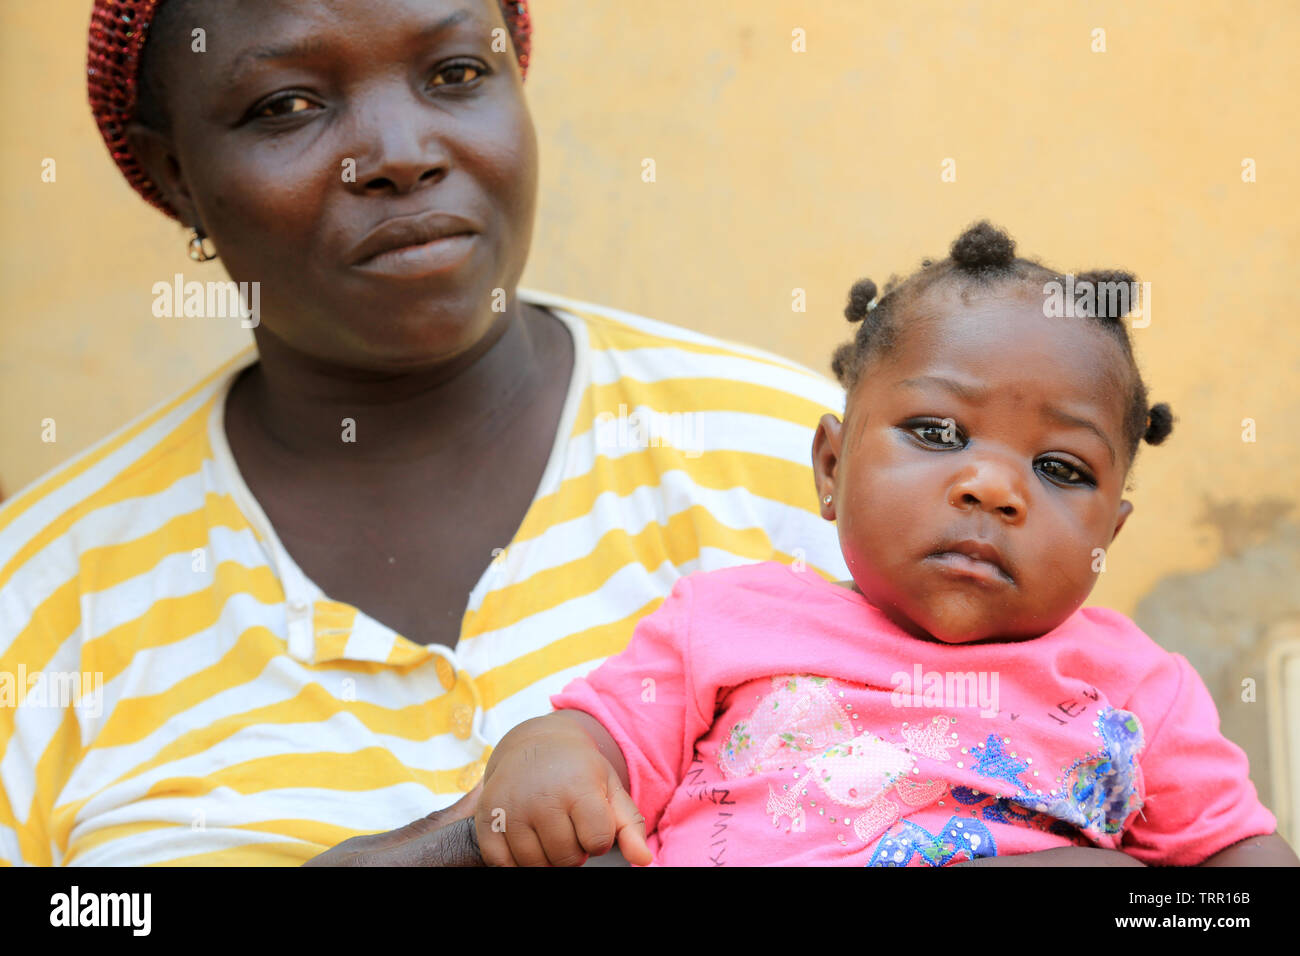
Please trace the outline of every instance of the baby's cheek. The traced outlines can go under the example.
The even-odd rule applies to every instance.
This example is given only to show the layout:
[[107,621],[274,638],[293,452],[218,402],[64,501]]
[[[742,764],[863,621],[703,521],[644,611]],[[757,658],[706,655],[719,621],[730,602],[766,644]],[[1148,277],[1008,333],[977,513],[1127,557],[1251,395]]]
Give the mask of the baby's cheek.
[[1038,568],[1033,581],[1035,589],[1040,591],[1037,603],[1049,603],[1074,608],[1085,600],[1095,585],[1099,575],[1104,568],[1105,555],[1102,549],[1089,546],[1077,546],[1058,551],[1053,561],[1045,562]]
[[914,482],[910,486],[899,481],[889,470],[881,468],[872,470],[866,480],[860,480],[857,473],[842,491],[836,505],[837,521],[865,544],[870,540],[873,547],[880,547],[880,540],[893,541],[895,549],[902,549],[903,541],[915,536],[917,530],[934,521],[939,504],[925,498],[924,493]]

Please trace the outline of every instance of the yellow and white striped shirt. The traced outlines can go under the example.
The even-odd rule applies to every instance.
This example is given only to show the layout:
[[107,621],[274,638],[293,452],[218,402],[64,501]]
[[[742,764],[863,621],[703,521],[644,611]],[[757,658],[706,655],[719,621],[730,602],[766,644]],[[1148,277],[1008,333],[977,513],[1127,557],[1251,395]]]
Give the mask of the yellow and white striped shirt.
[[191,390],[140,417],[0,505],[0,862],[51,865],[298,864],[353,835],[395,829],[455,801],[478,780],[492,747],[515,724],[550,710],[548,696],[626,646],[637,620],[658,606],[682,574],[764,560],[801,561],[830,579],[848,578],[832,523],[820,519],[810,465],[811,439],[820,415],[843,412],[843,391],[827,379],[775,355],[602,307],[520,289],[520,297],[560,317],[575,340],[573,375],[548,465],[516,537],[488,566],[470,596],[456,648],[417,645],[350,605],[331,600],[294,564],[239,474],[224,436],[224,398],[237,373],[258,358],[252,345]]

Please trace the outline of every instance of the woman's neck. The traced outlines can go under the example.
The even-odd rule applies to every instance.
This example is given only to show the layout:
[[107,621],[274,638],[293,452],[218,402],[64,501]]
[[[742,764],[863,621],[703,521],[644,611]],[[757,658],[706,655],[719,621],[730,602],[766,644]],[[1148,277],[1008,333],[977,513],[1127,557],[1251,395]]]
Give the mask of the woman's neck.
[[441,365],[411,373],[368,372],[326,364],[293,349],[269,333],[258,334],[259,361],[248,369],[232,389],[226,412],[279,459],[370,473],[421,462],[453,450],[459,456],[497,440],[519,422],[562,361],[564,328],[541,310],[515,300],[514,307],[472,349]]

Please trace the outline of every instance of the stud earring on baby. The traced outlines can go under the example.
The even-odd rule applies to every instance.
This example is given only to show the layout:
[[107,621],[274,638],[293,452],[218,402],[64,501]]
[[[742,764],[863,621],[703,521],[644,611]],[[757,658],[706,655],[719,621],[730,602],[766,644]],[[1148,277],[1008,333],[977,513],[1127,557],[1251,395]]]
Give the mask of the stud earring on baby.
[[826,495],[823,499],[823,503],[827,505],[831,503],[832,499],[832,495]]

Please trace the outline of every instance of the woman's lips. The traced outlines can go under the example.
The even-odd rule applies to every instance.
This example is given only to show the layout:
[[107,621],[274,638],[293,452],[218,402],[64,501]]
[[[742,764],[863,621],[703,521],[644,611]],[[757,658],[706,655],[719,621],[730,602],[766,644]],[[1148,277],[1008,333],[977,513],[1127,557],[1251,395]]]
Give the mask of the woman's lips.
[[991,584],[1006,584],[1013,583],[1011,578],[997,565],[990,561],[951,551],[947,551],[930,555],[925,560],[934,565],[943,573],[959,578],[964,578]]
[[465,263],[474,249],[478,235],[473,233],[459,233],[416,245],[411,245],[379,253],[353,266],[360,271],[377,276],[402,279],[418,279],[453,271]]

